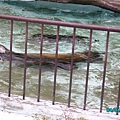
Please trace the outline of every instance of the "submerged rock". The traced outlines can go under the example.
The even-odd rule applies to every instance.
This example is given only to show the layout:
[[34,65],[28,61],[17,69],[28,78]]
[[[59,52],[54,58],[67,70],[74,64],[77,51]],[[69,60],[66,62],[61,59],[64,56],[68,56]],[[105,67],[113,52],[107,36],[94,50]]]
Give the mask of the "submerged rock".
[[[40,42],[41,38],[41,34],[34,34],[36,35],[32,35],[29,39],[30,40],[29,43],[34,44],[38,44]],[[49,35],[45,34],[47,35],[43,35],[43,40],[46,41],[50,42],[51,43],[56,42],[56,35]],[[59,35],[59,41],[61,41],[72,42],[73,38],[73,36],[67,35]],[[86,40],[89,41],[89,37],[85,36],[76,36],[76,41],[85,43]]]

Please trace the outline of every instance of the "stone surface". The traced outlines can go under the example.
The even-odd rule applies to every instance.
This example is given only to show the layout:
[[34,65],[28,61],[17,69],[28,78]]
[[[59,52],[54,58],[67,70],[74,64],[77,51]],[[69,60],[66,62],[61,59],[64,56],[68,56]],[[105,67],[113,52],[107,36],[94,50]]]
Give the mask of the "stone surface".
[[107,113],[104,109],[102,113],[100,113],[98,109],[91,109],[83,110],[78,106],[71,106],[69,109],[66,104],[64,104],[56,102],[53,106],[51,101],[40,100],[40,102],[37,102],[37,100],[33,98],[28,98],[27,96],[25,100],[22,100],[22,96],[11,95],[11,97],[8,97],[7,94],[3,93],[0,93],[0,120],[8,120],[8,118],[11,120],[31,120],[39,120],[43,118],[43,117],[47,117],[49,119],[54,119],[52,120],[60,119],[64,120],[72,118],[76,120],[76,119],[91,120],[120,120],[120,116],[115,113]]

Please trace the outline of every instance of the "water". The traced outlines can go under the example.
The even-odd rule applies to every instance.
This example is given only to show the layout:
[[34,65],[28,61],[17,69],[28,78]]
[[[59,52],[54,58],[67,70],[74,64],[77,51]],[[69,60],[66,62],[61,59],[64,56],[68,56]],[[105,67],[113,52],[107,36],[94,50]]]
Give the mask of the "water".
[[[66,5],[62,4],[59,5],[54,3],[56,5],[46,3],[46,4],[42,1],[40,5],[34,3],[18,2],[1,2],[0,7],[0,13],[3,14],[17,15],[21,16],[41,18],[55,20],[75,22],[85,24],[91,24],[108,26],[115,26],[120,27],[120,15],[116,13],[99,8],[87,6],[87,10],[84,6],[70,5]],[[116,107],[117,96],[118,88],[118,82],[120,74],[120,54],[119,56],[120,47],[119,40],[120,42],[120,33],[110,33],[109,51],[106,77],[104,101],[103,107]],[[99,108],[100,103],[101,89],[103,73],[103,61],[98,63],[94,62],[90,64],[89,84],[88,91],[87,102],[87,106],[93,108]],[[75,104],[79,106],[83,106],[83,102],[85,86],[86,68],[86,62],[77,63],[78,68],[73,71],[73,78],[72,93],[71,100],[72,104]],[[57,78],[56,97],[56,101],[67,103],[68,99],[69,81],[70,71],[64,70],[58,67]],[[52,100],[53,83],[54,75],[54,66],[43,66],[42,68],[41,95],[41,99]],[[22,95],[23,84],[23,80],[24,74],[23,76],[24,67],[22,63],[13,62],[12,67],[12,94]],[[37,98],[38,78],[39,67],[35,65],[31,66],[27,66],[27,72],[26,95],[28,96]],[[25,36],[25,22],[18,22],[14,21],[13,44],[13,51],[18,52],[24,52]],[[0,61],[0,92],[8,92],[8,80],[9,66],[9,62],[5,61]],[[39,44],[30,44],[35,41],[32,40],[34,39],[30,39],[32,35],[40,33],[41,29],[41,24],[29,23],[29,34],[28,53],[39,53]],[[10,21],[0,20],[0,36],[0,43],[9,48],[10,36]],[[100,40],[92,44],[92,51],[104,52],[105,50],[106,32],[94,31],[93,34],[93,40]],[[64,41],[59,41],[59,53],[71,53],[72,43]],[[76,41],[75,52],[79,52],[88,50],[88,39],[85,39],[85,41]],[[55,53],[55,43],[46,41],[44,41],[43,46],[43,52],[51,53]],[[45,25],[45,34],[56,34],[56,26]],[[60,34],[65,35],[72,35],[74,29],[66,27],[61,27]],[[84,36],[89,37],[89,31],[81,29],[77,29],[77,35],[81,35]]]

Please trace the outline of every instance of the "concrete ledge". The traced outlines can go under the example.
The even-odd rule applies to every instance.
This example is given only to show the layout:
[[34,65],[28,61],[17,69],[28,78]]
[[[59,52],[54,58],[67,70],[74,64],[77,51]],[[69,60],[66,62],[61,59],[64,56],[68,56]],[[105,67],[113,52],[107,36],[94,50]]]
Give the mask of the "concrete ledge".
[[4,93],[0,93],[0,120],[8,120],[8,118],[11,120],[17,119],[18,120],[38,120],[39,117],[39,120],[43,118],[43,117],[47,117],[49,120],[51,119],[55,120],[58,119],[67,120],[71,118],[74,119],[79,119],[81,118],[83,120],[120,120],[120,116],[115,113],[108,113],[104,110],[103,109],[103,113],[100,113],[98,109],[95,109],[83,110],[77,106],[73,106],[69,108],[68,109],[67,105],[60,103],[57,102],[54,106],[51,101],[40,100],[42,101],[38,102],[37,101],[37,100],[33,98],[30,98],[26,97],[26,100],[22,100],[22,98],[21,96],[11,95],[11,97],[8,97],[8,95]]
[[27,116],[19,114],[13,113],[2,111],[0,111],[0,120],[34,120],[33,117],[29,116]]

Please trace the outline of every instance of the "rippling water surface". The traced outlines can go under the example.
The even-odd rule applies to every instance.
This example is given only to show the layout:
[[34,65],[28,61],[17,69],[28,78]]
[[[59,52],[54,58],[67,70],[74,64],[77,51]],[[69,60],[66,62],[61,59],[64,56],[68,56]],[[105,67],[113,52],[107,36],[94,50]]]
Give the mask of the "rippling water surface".
[[[108,11],[98,8],[94,7],[90,8],[89,5],[87,8],[82,6],[73,5],[73,8],[69,6],[65,6],[62,4],[59,6],[50,4],[48,7],[47,4],[40,4],[40,5],[23,2],[1,2],[0,7],[0,13],[3,14],[17,15],[21,16],[41,18],[54,20],[75,22],[85,24],[91,24],[108,26],[115,26],[120,27],[120,16],[119,14]],[[118,87],[118,81],[120,78],[120,33],[111,33],[110,35],[108,60],[106,78],[105,90],[104,103],[104,107],[116,106]],[[98,108],[100,103],[101,89],[103,73],[103,61],[99,62],[93,62],[90,64],[89,83],[87,101],[87,105],[90,107]],[[86,62],[77,63],[78,68],[73,71],[73,78],[72,93],[71,100],[73,104],[83,105],[84,92],[85,88],[86,68]],[[68,100],[69,80],[70,75],[70,71],[64,70],[58,67],[57,76],[56,99],[56,101],[65,102],[69,101]],[[41,95],[41,99],[52,100],[52,96],[54,75],[54,66],[43,66],[42,68]],[[27,66],[27,72],[26,95],[37,98],[38,78],[39,66],[32,65],[34,66]],[[23,83],[23,77],[24,67],[22,63],[16,62],[12,64],[12,93],[22,95]],[[14,21],[13,44],[13,51],[18,52],[24,52],[25,34],[25,22],[18,22]],[[39,53],[39,43],[35,44],[35,41],[30,37],[35,34],[39,34],[41,30],[41,24],[29,23],[29,32],[28,53]],[[8,92],[8,80],[9,66],[9,62],[5,61],[0,61],[0,92]],[[92,51],[104,52],[105,50],[106,32],[94,31],[93,34],[93,38]],[[0,20],[0,43],[8,48],[9,48],[10,36],[10,21]],[[61,41],[59,43],[59,53],[71,53],[71,49],[72,47],[71,42]],[[84,41],[76,41],[75,52],[79,52],[88,50],[88,44],[89,40],[84,38]],[[55,43],[53,42],[44,41],[43,46],[43,52],[51,53],[55,53]],[[66,27],[60,27],[60,34],[65,35],[72,35],[74,29]],[[56,26],[45,25],[45,34],[56,34]],[[89,30],[77,29],[77,35],[89,37]],[[98,42],[94,42],[94,40],[99,40]]]

